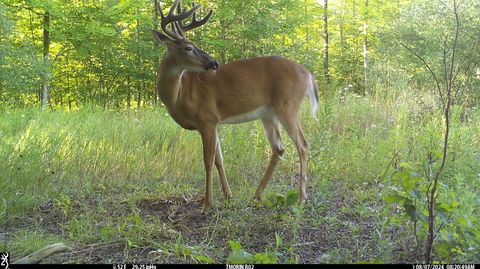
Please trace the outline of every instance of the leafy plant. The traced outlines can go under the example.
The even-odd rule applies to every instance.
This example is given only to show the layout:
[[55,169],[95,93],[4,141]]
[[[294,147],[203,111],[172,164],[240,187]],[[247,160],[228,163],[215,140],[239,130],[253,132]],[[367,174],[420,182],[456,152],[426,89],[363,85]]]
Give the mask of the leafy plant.
[[265,205],[271,208],[287,208],[293,210],[294,210],[298,207],[298,203],[299,195],[298,190],[294,189],[291,189],[284,195],[276,192],[270,193],[263,201]]
[[[253,254],[245,251],[239,242],[234,240],[228,241],[232,251],[229,254],[227,258],[227,263],[234,264],[249,264],[253,263],[268,264],[274,264],[278,263],[279,259],[282,255],[277,251],[267,251]],[[281,247],[281,240],[276,233],[276,246]]]
[[54,198],[54,202],[55,206],[61,210],[65,218],[66,217],[69,215],[73,203],[69,195],[64,193],[61,193],[59,198],[55,199]]

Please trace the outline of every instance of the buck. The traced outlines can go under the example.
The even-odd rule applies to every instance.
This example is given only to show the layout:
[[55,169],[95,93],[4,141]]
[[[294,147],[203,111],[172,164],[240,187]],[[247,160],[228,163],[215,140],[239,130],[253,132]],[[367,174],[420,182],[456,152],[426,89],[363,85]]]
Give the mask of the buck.
[[[303,100],[308,95],[314,115],[318,106],[317,84],[311,73],[301,65],[280,56],[253,58],[220,65],[217,61],[185,37],[185,32],[201,26],[208,22],[213,14],[211,10],[204,18],[197,20],[196,12],[200,5],[195,5],[190,9],[182,9],[180,0],[176,0],[165,16],[158,1],[156,6],[161,16],[161,27],[163,33],[152,29],[155,39],[167,48],[158,70],[157,90],[161,100],[174,120],[185,129],[198,131],[201,135],[206,176],[206,190],[203,209],[204,214],[210,211],[213,202],[212,189],[213,165],[217,168],[223,193],[226,199],[230,199],[232,195],[225,173],[221,148],[217,130],[219,125],[240,123],[260,119],[271,148],[271,155],[268,166],[256,190],[254,197],[258,200],[271,177],[284,149],[280,135],[280,124],[284,127],[296,146],[300,161],[299,204],[303,204],[306,198],[308,144],[298,120],[299,110]],[[184,20],[192,16],[191,22],[185,25]]]

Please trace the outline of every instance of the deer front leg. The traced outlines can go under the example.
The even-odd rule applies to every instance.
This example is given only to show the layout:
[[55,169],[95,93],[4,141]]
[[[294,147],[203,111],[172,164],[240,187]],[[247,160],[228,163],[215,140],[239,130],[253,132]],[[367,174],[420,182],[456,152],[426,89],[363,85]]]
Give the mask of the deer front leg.
[[206,214],[210,211],[213,202],[212,193],[212,180],[213,174],[212,172],[215,158],[216,146],[217,141],[216,138],[216,126],[204,126],[200,131],[201,136],[203,145],[204,161],[206,176],[206,190],[204,202],[204,206],[202,212]]

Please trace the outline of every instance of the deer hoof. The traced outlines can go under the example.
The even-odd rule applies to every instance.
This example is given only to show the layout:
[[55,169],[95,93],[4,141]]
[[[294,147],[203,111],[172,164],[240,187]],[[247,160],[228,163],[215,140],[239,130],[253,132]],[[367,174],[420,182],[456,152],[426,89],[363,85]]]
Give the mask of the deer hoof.
[[209,212],[210,214],[211,209],[211,205],[207,205],[208,204],[204,205],[204,206],[201,212],[202,214],[207,215]]

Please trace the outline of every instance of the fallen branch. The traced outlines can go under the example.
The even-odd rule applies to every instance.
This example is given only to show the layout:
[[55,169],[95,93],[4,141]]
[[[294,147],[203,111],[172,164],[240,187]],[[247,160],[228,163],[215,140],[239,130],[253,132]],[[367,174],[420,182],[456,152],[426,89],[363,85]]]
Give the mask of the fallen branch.
[[70,249],[69,247],[62,243],[58,243],[50,245],[49,245],[13,263],[16,264],[36,264],[38,263],[49,256],[50,256],[58,252],[60,252],[65,251]]

